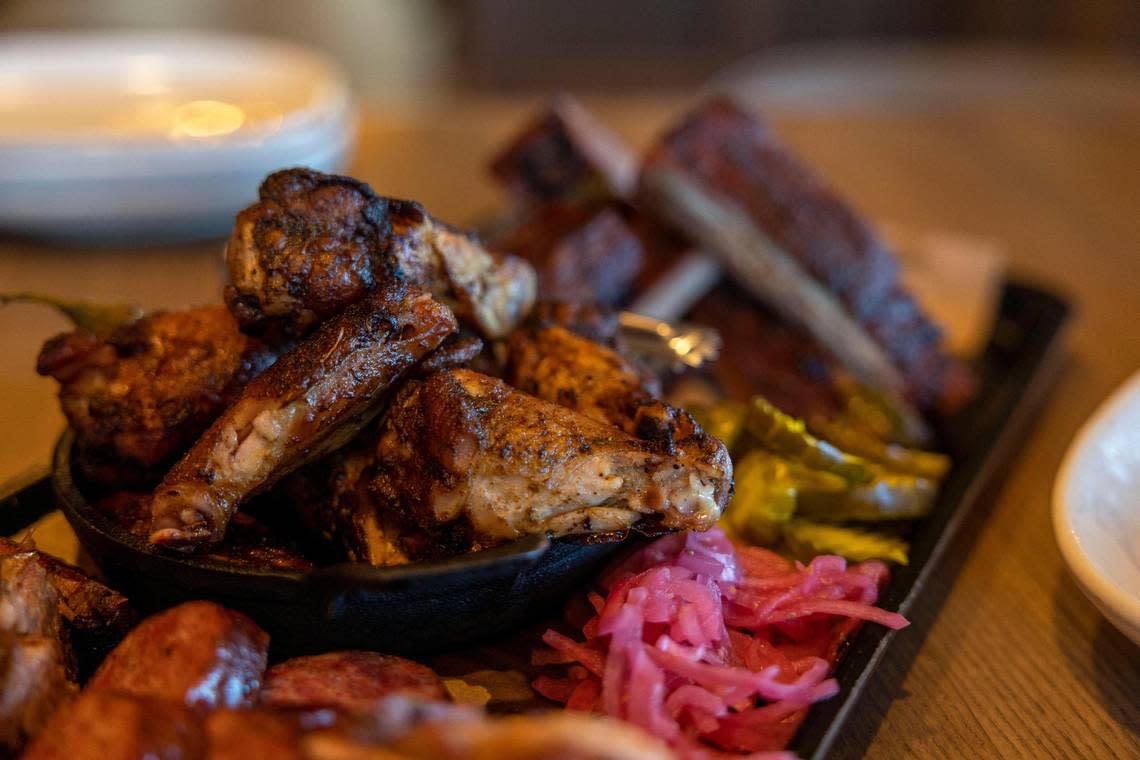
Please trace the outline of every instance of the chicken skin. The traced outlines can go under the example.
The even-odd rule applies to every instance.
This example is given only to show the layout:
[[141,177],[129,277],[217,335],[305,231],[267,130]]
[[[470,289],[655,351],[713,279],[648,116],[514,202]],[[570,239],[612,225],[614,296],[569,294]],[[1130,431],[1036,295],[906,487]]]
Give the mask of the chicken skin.
[[649,443],[689,464],[698,464],[722,472],[731,481],[731,460],[724,443],[704,432],[689,413],[657,399],[656,383],[630,361],[616,351],[559,326],[547,326],[517,331],[512,335],[505,379],[524,392],[574,410],[592,419],[605,422]]
[[650,516],[665,528],[705,530],[713,525],[726,503],[731,489],[731,464],[684,460],[601,422],[518,391],[500,381],[466,369],[449,369],[404,387],[380,427],[370,490],[380,511],[393,511],[424,529],[465,519],[486,544],[538,533],[556,535],[623,530]]
[[59,381],[60,404],[77,441],[76,459],[85,477],[108,486],[152,485],[172,461],[185,451],[235,397],[242,386],[275,360],[277,354],[260,341],[243,334],[224,306],[211,306],[176,312],[159,312],[120,327],[103,337],[81,329],[52,338],[42,347],[36,370]]
[[221,541],[231,515],[244,500],[269,487],[290,472],[343,446],[381,411],[387,389],[406,375],[420,359],[437,347],[458,328],[454,315],[427,293],[395,284],[375,292],[325,323],[249,385],[166,476],[155,492],[151,505],[151,542],[177,549]]
[[291,169],[273,173],[260,186],[260,201],[239,213],[226,253],[231,283],[225,299],[245,330],[254,331],[280,329],[288,334],[301,335],[379,287],[398,279],[424,288],[491,339],[505,336],[526,314],[534,302],[536,283],[534,271],[524,260],[487,251],[475,237],[432,218],[418,203],[379,197],[362,181],[301,169]]

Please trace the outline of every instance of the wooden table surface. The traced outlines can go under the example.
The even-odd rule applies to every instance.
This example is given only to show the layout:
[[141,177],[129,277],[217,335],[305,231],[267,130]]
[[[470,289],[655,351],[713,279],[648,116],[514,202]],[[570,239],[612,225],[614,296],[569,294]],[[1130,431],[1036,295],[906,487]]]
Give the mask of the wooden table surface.
[[[1054,542],[1050,518],[1050,487],[1071,436],[1100,400],[1140,365],[1140,73],[1126,64],[908,54],[897,56],[788,62],[785,66],[740,69],[732,80],[763,102],[784,138],[873,219],[991,238],[1004,244],[1015,273],[1063,291],[1078,304],[1067,364],[1001,491],[982,507],[958,537],[905,632],[901,633],[836,750],[836,757],[1140,757],[1140,651],[1099,617],[1068,576]],[[367,107],[354,171],[384,194],[417,198],[445,219],[466,220],[493,206],[495,197],[481,170],[486,157],[528,114],[536,99],[471,97],[419,107],[410,104]],[[67,249],[0,238],[0,290],[37,289],[68,296],[137,301],[147,308],[216,301],[221,279],[218,242],[147,249]],[[60,423],[52,385],[31,372],[38,345],[65,324],[39,308],[18,305],[0,311],[0,483],[44,465]],[[673,96],[584,98],[595,111],[628,139],[642,145],[695,96],[691,93]]]

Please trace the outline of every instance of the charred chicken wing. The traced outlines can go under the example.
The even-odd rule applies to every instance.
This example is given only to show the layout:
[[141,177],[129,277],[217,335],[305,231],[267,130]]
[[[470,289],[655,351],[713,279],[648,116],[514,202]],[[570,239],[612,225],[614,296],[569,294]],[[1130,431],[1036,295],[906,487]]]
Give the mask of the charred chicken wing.
[[88,477],[104,485],[122,486],[156,481],[167,465],[189,447],[234,397],[243,385],[272,362],[276,355],[259,341],[243,334],[225,307],[213,306],[178,312],[158,312],[99,336],[81,329],[55,337],[43,345],[36,370],[59,381],[61,407],[76,438],[78,463]]
[[292,334],[300,334],[396,278],[424,287],[491,338],[504,336],[524,317],[534,301],[535,272],[522,260],[489,252],[474,237],[432,218],[418,203],[379,197],[363,182],[304,169],[292,169],[273,173],[260,187],[260,201],[240,213],[226,251],[231,283],[226,300],[245,329],[259,330],[278,326]]
[[452,312],[423,292],[392,284],[349,307],[336,318],[326,322],[250,384],[167,475],[155,492],[151,506],[151,542],[176,548],[220,540],[231,515],[244,500],[270,486],[290,472],[343,446],[381,410],[386,390],[458,328]]
[[605,423],[510,388],[505,383],[469,370],[451,368],[409,385],[398,396],[380,428],[370,489],[380,511],[401,513],[425,529],[466,518],[476,534],[493,543],[532,533],[566,534],[625,529],[649,515],[668,528],[706,529],[716,521],[731,491],[731,465],[728,460],[711,462],[672,455]]
[[609,423],[671,455],[677,456],[686,464],[718,471],[731,481],[731,463],[729,453],[722,442],[704,432],[690,414],[657,399],[655,383],[630,361],[616,351],[558,326],[516,331],[511,340],[506,379],[520,390],[576,411],[592,419]]

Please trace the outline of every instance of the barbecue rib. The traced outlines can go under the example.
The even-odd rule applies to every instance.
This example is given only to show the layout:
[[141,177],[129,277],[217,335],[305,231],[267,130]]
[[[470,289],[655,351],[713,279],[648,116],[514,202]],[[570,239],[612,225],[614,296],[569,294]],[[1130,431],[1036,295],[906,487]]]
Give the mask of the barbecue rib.
[[935,406],[943,397],[950,362],[943,353],[940,333],[899,285],[895,258],[865,222],[781,145],[764,124],[726,98],[712,100],[688,116],[648,153],[640,180],[639,201],[662,220],[720,258],[737,279],[784,318],[803,327],[865,383],[896,393],[903,393],[923,407]]
[[235,396],[242,386],[276,359],[273,351],[239,331],[236,321],[222,305],[177,312],[158,312],[123,326],[102,337],[81,329],[54,337],[43,345],[36,370],[59,381],[61,406],[77,442],[76,460],[84,474],[96,482],[121,488],[130,485],[153,485],[172,461],[187,449]]
[[545,110],[518,135],[491,163],[490,172],[509,192],[514,203],[524,207],[586,194],[624,199],[632,194],[636,186],[637,157],[619,138],[592,116],[572,97],[561,95],[553,99]]
[[537,273],[539,297],[573,301],[594,301],[615,306],[625,301],[641,270],[644,254],[641,241],[614,206],[595,207],[572,203],[552,202],[536,209],[524,222],[496,242],[496,246],[529,260]]
[[242,390],[238,398],[167,475],[155,492],[151,506],[151,542],[177,548],[221,540],[229,517],[245,499],[269,487],[291,471],[342,446],[381,411],[386,390],[458,328],[452,312],[421,291],[408,289],[396,284],[373,293],[330,320]]
[[375,510],[401,514],[425,530],[466,518],[476,534],[489,544],[533,533],[565,534],[625,529],[649,515],[668,528],[708,529],[718,517],[731,491],[731,467],[726,458],[712,462],[666,453],[607,424],[520,392],[495,379],[467,370],[452,368],[404,388],[380,426],[370,493],[375,496]]
[[356,180],[303,169],[291,169],[272,174],[261,184],[259,202],[240,212],[226,252],[231,283],[226,292],[226,301],[245,329],[258,330],[279,327],[289,334],[304,334],[322,320],[331,317],[374,290],[399,279],[426,288],[490,338],[502,337],[525,316],[535,298],[534,270],[518,258],[490,253],[472,236],[432,218],[418,203],[378,197],[367,185]]

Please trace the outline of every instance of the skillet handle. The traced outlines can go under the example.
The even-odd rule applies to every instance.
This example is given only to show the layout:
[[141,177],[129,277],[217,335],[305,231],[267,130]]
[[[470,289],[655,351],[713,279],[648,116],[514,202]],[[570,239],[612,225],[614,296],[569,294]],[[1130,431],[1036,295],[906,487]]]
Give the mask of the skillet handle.
[[[17,482],[10,484],[4,484],[4,492],[0,494],[0,535],[7,536],[17,533],[58,507],[52,485],[50,474],[36,473],[37,477],[29,482]],[[7,490],[10,485],[12,490]]]

